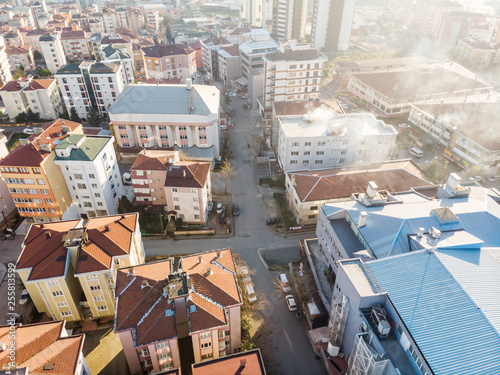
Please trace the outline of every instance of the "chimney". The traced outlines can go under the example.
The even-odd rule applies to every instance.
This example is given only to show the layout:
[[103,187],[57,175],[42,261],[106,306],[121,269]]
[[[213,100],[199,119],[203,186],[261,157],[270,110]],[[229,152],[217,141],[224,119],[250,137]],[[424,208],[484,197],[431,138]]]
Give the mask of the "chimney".
[[186,88],[187,90],[191,90],[192,88],[192,82],[191,78],[186,78]]
[[212,275],[213,274],[210,267],[208,267],[206,271],[206,275],[209,276],[207,275]]
[[133,267],[130,267],[128,270],[127,276],[130,276],[134,274],[134,271]]
[[417,233],[417,237],[421,238],[423,235],[425,231],[426,230],[422,227],[420,227]]
[[246,367],[247,360],[244,358],[242,359],[240,359],[240,368],[242,369]]
[[183,170],[183,178],[187,177],[186,176],[186,172],[187,171]]
[[220,250],[219,252],[218,250],[216,253],[216,258],[220,258],[221,254]]
[[46,233],[46,239],[50,239],[51,237],[51,232],[49,231],[47,232]]
[[202,257],[200,254],[198,257],[198,263],[202,263]]
[[368,213],[364,211],[363,210],[360,214],[358,221],[358,227],[360,228],[365,226],[368,224],[366,224]]
[[105,231],[110,231],[110,229],[109,224],[105,224]]
[[367,190],[366,192],[369,198],[373,198],[377,193],[378,192],[378,188],[377,184],[373,181],[370,181],[368,184]]
[[148,280],[142,280],[141,287],[141,289],[145,288],[150,286]]

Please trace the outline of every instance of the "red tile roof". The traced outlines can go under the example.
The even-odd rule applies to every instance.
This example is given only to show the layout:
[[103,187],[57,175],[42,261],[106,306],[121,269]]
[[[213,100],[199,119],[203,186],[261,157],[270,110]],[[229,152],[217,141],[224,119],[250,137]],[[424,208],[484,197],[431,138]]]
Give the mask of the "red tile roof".
[[[52,84],[56,81],[53,77],[52,79],[33,79],[29,82],[28,87],[24,88],[25,91],[33,91],[43,89],[47,89]],[[26,79],[22,79],[15,81],[11,81],[4,85],[0,91],[9,92],[17,92],[22,90],[21,82],[25,82],[28,80]]]
[[18,47],[10,46],[6,48],[6,51],[7,55],[26,54],[30,53],[29,52],[29,50],[22,47]]
[[154,157],[152,156],[148,156],[143,154],[139,154],[134,162],[131,167],[131,170],[167,170],[169,155],[159,156]]
[[84,39],[86,38],[85,33],[83,30],[73,30],[69,31],[63,31],[61,34],[60,38],[61,40],[74,39]]
[[[65,337],[61,337],[64,321],[57,321],[34,324],[20,326],[16,326],[16,363],[18,367],[28,367],[31,373],[36,374],[71,375],[75,373],[82,350],[84,339],[84,335],[76,335]],[[10,361],[8,356],[10,351],[4,351],[0,353],[0,368],[4,368]],[[9,331],[9,326],[0,326],[0,341],[7,342],[10,340],[7,336]],[[46,364],[54,365],[51,370],[44,369]]]
[[25,167],[39,167],[42,162],[50,153],[37,149],[33,144],[29,143],[30,144],[22,145],[17,147],[12,151],[2,160],[0,160],[0,166]]
[[232,56],[235,56],[233,57],[239,56],[239,45],[231,45],[233,46],[225,47],[220,48],[224,50]]
[[41,126],[43,131],[40,133],[35,133],[29,136],[28,140],[36,147],[40,149],[40,145],[45,144],[51,144],[53,147],[56,140],[60,140],[66,137],[67,133],[63,132],[63,127],[69,127],[71,132],[76,130],[82,125],[72,121],[61,119],[57,119]]
[[[226,356],[198,363],[192,364],[192,375],[233,375],[237,374],[242,375],[265,375],[266,373],[261,354],[259,349],[256,349],[248,351]],[[244,368],[242,365],[244,363]]]
[[[169,286],[168,276],[172,273],[172,264],[170,260],[132,267],[134,272],[130,272],[131,267],[124,268],[118,271],[116,287],[116,294],[118,298],[115,331],[134,329],[136,341],[134,346],[140,346],[148,343],[170,339],[177,335],[176,327],[174,298],[184,298],[189,295],[186,303],[188,312],[189,328],[191,333],[227,325],[224,308],[242,304],[235,276],[236,270],[230,249],[223,249],[218,252],[214,251],[182,257],[180,267],[187,276],[191,286],[184,296],[176,297],[164,293],[164,288]],[[147,280],[147,286],[143,285]]]
[[204,187],[210,172],[210,162],[177,162],[174,164],[169,166],[168,168],[164,186],[171,187],[181,187],[202,188]]
[[161,44],[159,45],[150,46],[142,48],[144,56],[148,57],[161,58],[167,56],[188,55],[195,52],[184,44]]
[[398,160],[366,166],[360,166],[344,168],[337,168],[309,171],[298,171],[288,174],[294,181],[294,188],[301,202],[309,202],[349,198],[352,194],[366,191],[369,182],[373,181],[378,185],[380,189],[386,189],[390,191],[401,192],[409,191],[413,188],[433,185],[421,169],[411,160]]

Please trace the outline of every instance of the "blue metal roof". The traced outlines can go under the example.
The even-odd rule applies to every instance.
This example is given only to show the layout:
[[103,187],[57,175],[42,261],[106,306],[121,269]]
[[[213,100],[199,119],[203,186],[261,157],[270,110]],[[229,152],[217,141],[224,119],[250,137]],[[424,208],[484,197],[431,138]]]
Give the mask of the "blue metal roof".
[[[456,250],[450,250],[442,253],[430,253],[425,250],[365,263],[365,266],[370,269],[381,287],[388,295],[433,372],[438,375],[469,375],[500,374],[500,335],[485,313],[478,306],[471,296],[464,288],[452,272],[454,262],[449,258],[444,261],[450,268],[445,266],[439,257],[451,257]],[[483,264],[477,262],[477,253],[481,258],[483,250],[470,250],[471,254],[466,256],[465,250],[461,251],[458,263],[469,261],[473,264],[472,252],[476,253],[477,268],[459,277],[465,278],[469,277],[468,283],[482,283],[487,275],[498,271],[498,258],[489,257]],[[487,305],[493,307],[495,301],[491,300]],[[495,291],[500,290],[500,284],[496,283]],[[493,298],[493,292],[487,295]],[[486,284],[481,288],[487,288]]]

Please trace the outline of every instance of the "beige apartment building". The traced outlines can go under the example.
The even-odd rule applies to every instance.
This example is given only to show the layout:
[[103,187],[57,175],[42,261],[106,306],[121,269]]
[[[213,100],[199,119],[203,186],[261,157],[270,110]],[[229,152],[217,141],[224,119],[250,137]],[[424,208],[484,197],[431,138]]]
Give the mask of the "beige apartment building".
[[342,168],[333,168],[317,170],[307,170],[286,172],[285,185],[288,204],[299,225],[316,225],[319,211],[324,204],[340,201],[346,201],[351,200],[352,196],[364,192],[371,181],[375,182],[380,188],[391,193],[403,193],[419,187],[429,186],[433,185],[423,172],[410,158],[406,160],[397,160],[361,166]]
[[[138,221],[138,213],[102,217],[90,219],[85,226],[82,219],[32,225],[22,245],[22,251],[16,266],[16,270],[36,307],[39,312],[44,312],[53,319],[80,320],[89,315],[84,310],[88,308],[92,318],[111,316],[115,315],[115,306],[114,291],[117,269],[144,263],[145,258]],[[83,292],[86,300],[81,301]]]
[[137,205],[155,207],[164,210],[170,220],[181,218],[186,222],[204,224],[208,217],[208,204],[212,201],[211,186],[211,162],[201,162],[179,161],[178,151],[148,151],[144,150],[138,156],[131,168],[131,177]]
[[[131,374],[149,374],[180,367],[181,356],[193,355],[195,363],[226,356],[239,350],[241,343],[241,326],[240,311],[242,300],[237,285],[235,265],[230,248],[182,257],[178,269],[174,269],[172,260],[166,260],[134,267],[123,268],[118,271],[116,291],[117,299],[117,310],[115,322],[115,331],[120,338]],[[179,346],[188,342],[180,352]]]

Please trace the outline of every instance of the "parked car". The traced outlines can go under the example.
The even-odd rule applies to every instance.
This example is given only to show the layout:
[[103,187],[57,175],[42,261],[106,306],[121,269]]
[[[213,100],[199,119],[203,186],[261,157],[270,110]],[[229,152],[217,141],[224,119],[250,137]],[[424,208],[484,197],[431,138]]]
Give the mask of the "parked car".
[[411,127],[409,124],[403,123],[401,124],[399,124],[398,127],[402,129],[407,129]]
[[123,173],[122,178],[123,184],[126,185],[132,185],[132,181],[130,173]]
[[286,276],[286,274],[280,274],[279,277],[279,282],[283,292],[288,293],[291,291],[290,284]]
[[227,223],[227,219],[224,212],[222,212],[220,213],[219,222],[220,224],[224,224]]
[[255,302],[257,299],[254,289],[253,285],[251,284],[246,284],[247,294],[248,296],[248,300],[251,302]]
[[243,276],[243,280],[245,284],[251,283],[251,279],[249,275],[248,268],[245,266],[244,266],[240,268],[240,270]]
[[223,212],[224,208],[222,204],[223,203],[218,202],[220,203],[217,203],[217,208],[216,212],[217,214],[221,214]]
[[235,216],[239,216],[240,213],[238,204],[236,203],[234,203],[233,206],[233,215]]
[[29,295],[28,291],[25,289],[23,289],[23,290],[20,297],[19,302],[20,305],[23,305],[27,303]]
[[473,181],[480,182],[484,179],[480,176],[471,176],[473,177],[469,177],[469,180],[473,182],[475,182]]
[[271,217],[273,218],[269,218],[266,222],[267,225],[271,225],[273,224],[280,223],[283,221],[280,218],[276,217]]
[[294,298],[293,295],[288,295],[286,297],[285,296],[289,311],[297,311],[297,306]]
[[34,130],[29,128],[25,128],[23,131],[24,134],[26,134],[30,135],[34,133]]
[[487,181],[488,180],[490,182],[494,182],[500,180],[500,176],[496,175],[488,177]]
[[416,147],[414,147],[409,150],[409,152],[410,154],[418,158],[420,158],[424,156],[424,154],[422,150]]

